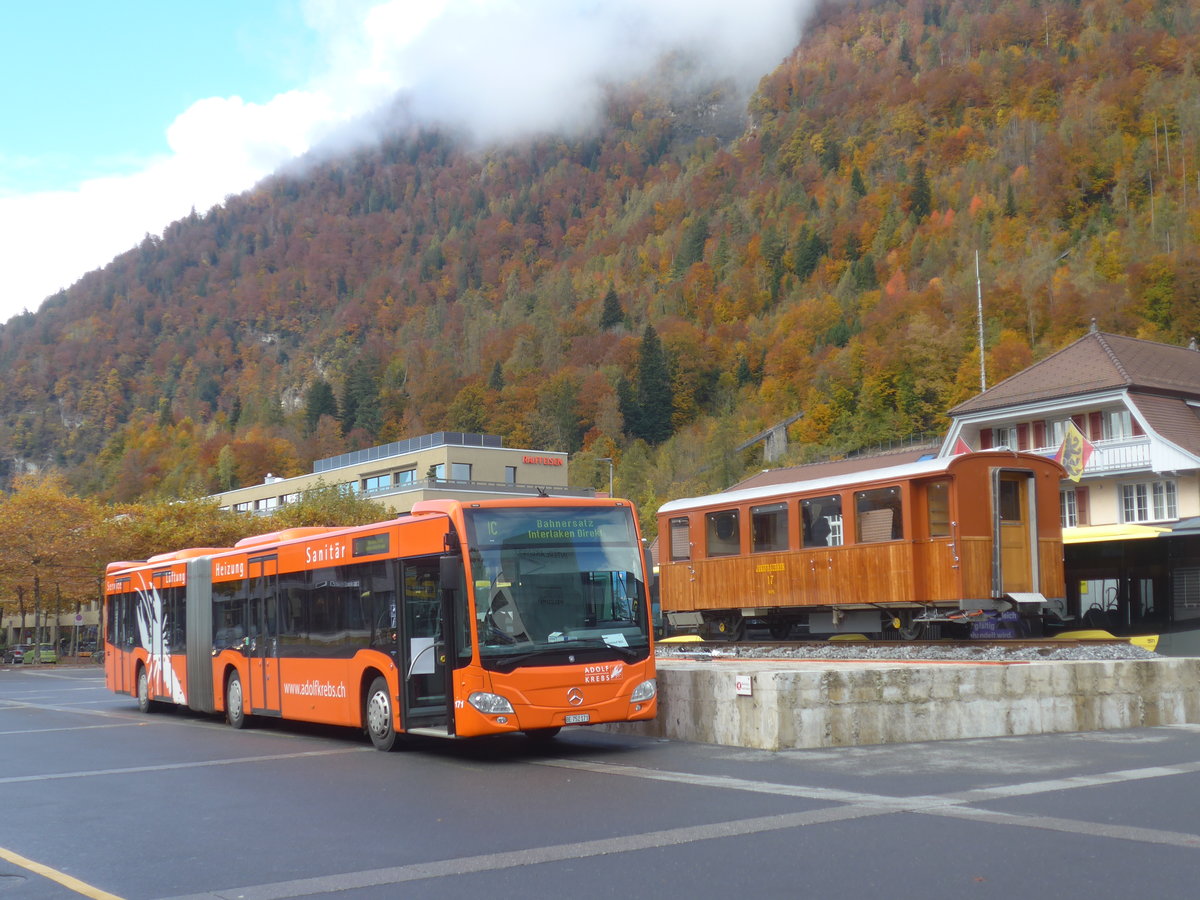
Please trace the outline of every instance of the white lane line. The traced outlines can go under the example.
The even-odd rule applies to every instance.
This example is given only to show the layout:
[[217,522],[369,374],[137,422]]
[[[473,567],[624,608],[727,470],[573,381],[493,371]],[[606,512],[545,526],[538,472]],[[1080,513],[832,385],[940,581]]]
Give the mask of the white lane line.
[[618,837],[422,863],[258,885],[226,888],[178,897],[170,900],[277,900],[340,891],[392,885],[419,880],[466,874],[687,844],[692,842],[741,836],[878,815],[878,810],[844,806],[800,813],[763,817],[670,829]]
[[265,755],[225,759],[209,760],[129,767],[17,776],[0,777],[0,784],[8,784],[59,780],[170,771],[198,768],[259,763],[263,762],[328,756],[351,753],[375,752],[371,747],[348,747],[327,750]]
[[1200,849],[1200,835],[1108,823],[1099,823],[1063,818],[1003,813],[958,806],[921,811],[926,814],[958,818],[975,822],[984,822],[1005,826],[1015,826],[1143,843],[1173,846],[1191,849]]

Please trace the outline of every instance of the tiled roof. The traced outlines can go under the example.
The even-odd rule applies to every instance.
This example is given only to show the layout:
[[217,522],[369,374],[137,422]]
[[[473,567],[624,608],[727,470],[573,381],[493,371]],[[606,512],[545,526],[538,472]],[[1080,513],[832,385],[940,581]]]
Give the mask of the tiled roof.
[[950,410],[950,416],[956,416],[1115,389],[1139,389],[1145,392],[1200,397],[1200,352],[1191,349],[1094,331],[1089,333],[1041,361]]
[[1200,454],[1200,418],[1197,409],[1181,398],[1130,392],[1129,399],[1145,417],[1147,423],[1153,432],[1184,450],[1194,454]]

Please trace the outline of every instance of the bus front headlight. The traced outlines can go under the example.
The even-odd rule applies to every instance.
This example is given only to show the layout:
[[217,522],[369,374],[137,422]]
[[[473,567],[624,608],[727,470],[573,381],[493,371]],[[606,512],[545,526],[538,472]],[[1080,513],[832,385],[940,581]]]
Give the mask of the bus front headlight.
[[474,692],[468,696],[468,703],[482,713],[490,715],[514,713],[513,705],[504,697],[490,692]]
[[635,688],[630,698],[631,702],[643,702],[655,697],[657,692],[656,682],[655,678],[644,681]]

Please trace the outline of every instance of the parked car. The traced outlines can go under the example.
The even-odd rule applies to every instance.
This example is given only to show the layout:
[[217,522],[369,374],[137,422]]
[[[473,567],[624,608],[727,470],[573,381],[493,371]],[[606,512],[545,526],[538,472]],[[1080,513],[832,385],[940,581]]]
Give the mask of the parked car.
[[31,649],[31,645],[25,644],[19,644],[8,647],[4,650],[3,657],[4,664],[21,664],[25,653]]
[[[58,661],[58,655],[56,650],[52,644],[40,644],[37,648],[37,656],[40,660],[40,664],[56,664]],[[30,646],[25,651],[23,658],[23,664],[29,664],[35,661],[34,647]]]

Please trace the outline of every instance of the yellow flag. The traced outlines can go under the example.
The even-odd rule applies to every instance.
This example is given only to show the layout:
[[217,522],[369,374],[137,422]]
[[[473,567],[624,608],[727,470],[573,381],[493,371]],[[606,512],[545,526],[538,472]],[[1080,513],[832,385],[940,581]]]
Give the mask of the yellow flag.
[[1068,421],[1062,444],[1055,458],[1066,469],[1068,477],[1075,482],[1079,481],[1094,450],[1093,446],[1082,433],[1073,421]]

